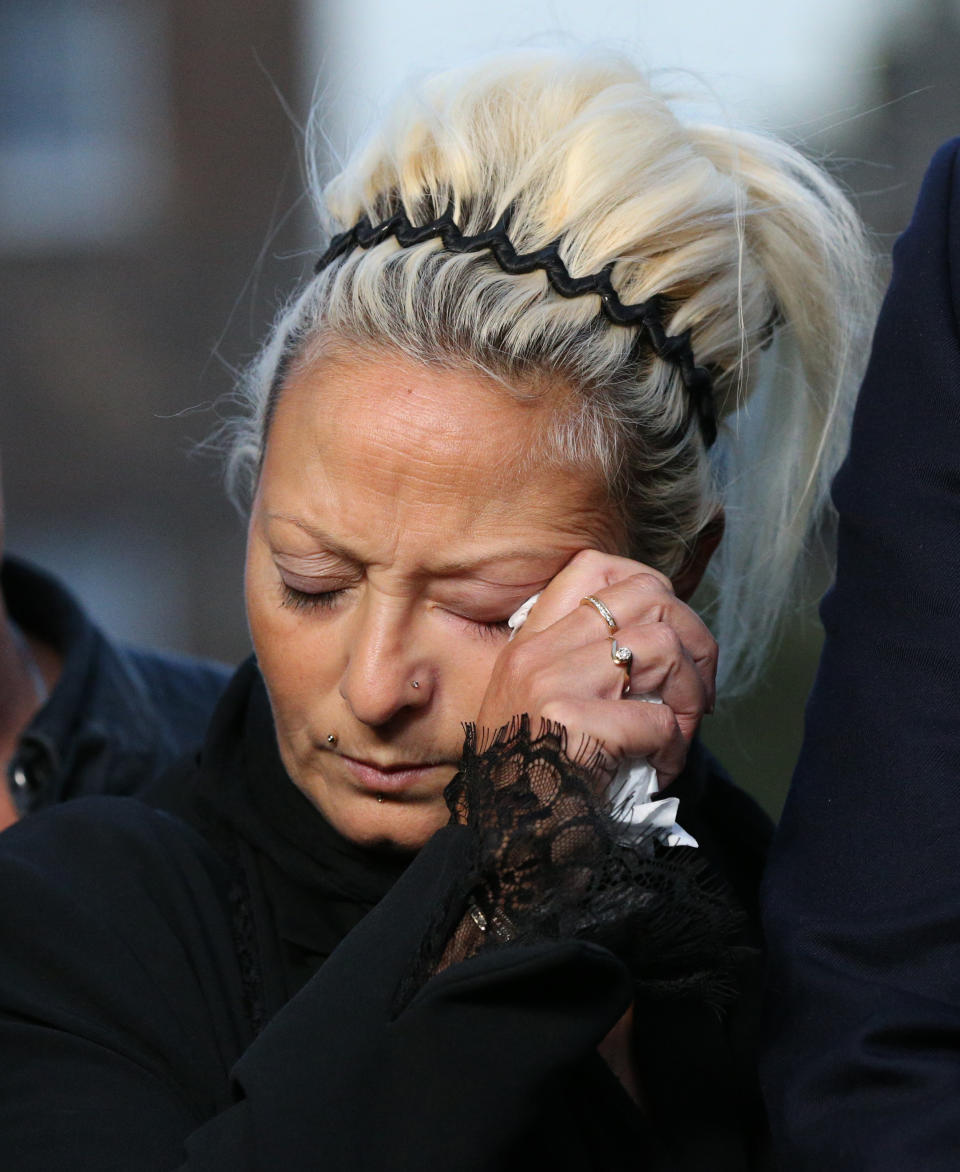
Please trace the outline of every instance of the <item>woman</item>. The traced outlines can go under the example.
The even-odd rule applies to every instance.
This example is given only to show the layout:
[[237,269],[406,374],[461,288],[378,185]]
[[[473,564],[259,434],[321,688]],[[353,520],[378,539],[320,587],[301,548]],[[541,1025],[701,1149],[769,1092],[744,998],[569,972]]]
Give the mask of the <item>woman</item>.
[[[125,1168],[576,1168],[750,1166],[760,1131],[749,1069],[749,1016],[731,1009],[749,984],[754,901],[768,824],[691,739],[714,694],[715,644],[687,604],[721,536],[716,619],[729,665],[745,676],[758,662],[835,451],[863,269],[856,218],[829,180],[785,146],[760,137],[681,121],[633,68],[617,60],[534,53],[436,77],[405,100],[318,199],[330,243],[314,276],[284,312],[245,386],[249,412],[233,434],[232,475],[252,488],[245,593],[256,658],[240,668],[214,719],[200,760],[167,777],[154,801],[175,816],[108,799],[66,807],[4,836],[0,1044],[6,1059],[0,1120],[9,1166]],[[611,806],[607,787],[620,764],[647,758],[697,850],[641,794]]]

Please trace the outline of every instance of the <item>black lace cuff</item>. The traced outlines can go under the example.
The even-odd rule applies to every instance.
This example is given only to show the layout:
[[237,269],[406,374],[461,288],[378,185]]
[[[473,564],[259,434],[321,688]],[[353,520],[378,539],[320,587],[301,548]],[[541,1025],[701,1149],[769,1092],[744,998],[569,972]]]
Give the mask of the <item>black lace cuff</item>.
[[583,939],[606,947],[623,960],[645,995],[658,998],[693,997],[719,1006],[735,993],[740,950],[730,946],[743,918],[731,894],[692,847],[666,847],[651,837],[625,844],[603,796],[615,769],[600,746],[585,743],[571,756],[564,727],[544,723],[535,737],[525,715],[486,739],[468,725],[461,768],[444,793],[454,820],[472,831],[472,867],[447,908],[440,910],[419,958],[412,985],[419,986],[434,973],[486,949],[568,938]]

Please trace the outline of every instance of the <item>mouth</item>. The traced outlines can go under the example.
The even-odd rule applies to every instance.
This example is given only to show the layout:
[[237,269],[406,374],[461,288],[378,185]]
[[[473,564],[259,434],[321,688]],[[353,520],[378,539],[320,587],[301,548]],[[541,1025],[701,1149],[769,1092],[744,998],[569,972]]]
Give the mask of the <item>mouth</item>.
[[427,779],[437,770],[445,767],[446,763],[442,762],[422,763],[395,763],[387,765],[381,765],[339,754],[346,767],[363,789],[379,794],[398,793],[411,788]]

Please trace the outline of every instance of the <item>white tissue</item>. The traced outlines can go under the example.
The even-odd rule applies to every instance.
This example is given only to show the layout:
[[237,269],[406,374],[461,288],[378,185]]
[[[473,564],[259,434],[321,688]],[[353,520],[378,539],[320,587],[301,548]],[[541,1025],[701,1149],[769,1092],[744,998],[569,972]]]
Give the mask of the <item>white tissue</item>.
[[[667,846],[683,845],[697,848],[698,842],[677,824],[676,819],[679,807],[679,798],[671,797],[655,800],[660,788],[655,769],[643,758],[622,760],[607,792],[607,798],[610,803],[613,816],[623,829],[623,841],[633,842],[651,835]],[[536,594],[522,604],[508,619],[512,637],[522,627],[540,595]],[[631,695],[625,699],[642,702],[663,703],[656,695]]]

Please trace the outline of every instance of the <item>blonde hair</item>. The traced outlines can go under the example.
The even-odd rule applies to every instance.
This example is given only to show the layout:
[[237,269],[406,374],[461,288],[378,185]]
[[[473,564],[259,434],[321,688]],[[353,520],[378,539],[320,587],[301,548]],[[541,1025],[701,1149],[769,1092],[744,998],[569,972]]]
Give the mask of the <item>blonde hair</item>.
[[793,148],[770,136],[686,119],[632,64],[614,56],[525,50],[431,77],[399,99],[378,129],[325,187],[311,162],[310,179],[316,212],[327,237],[350,228],[364,215],[375,225],[400,209],[419,225],[452,210],[457,227],[467,236],[490,229],[509,208],[509,238],[519,253],[559,243],[559,253],[573,277],[610,267],[612,283],[625,304],[661,298],[667,335],[689,333],[696,362],[710,370],[721,437],[710,450],[690,415],[690,401],[677,368],[644,348],[638,329],[612,324],[600,314],[597,295],[564,298],[552,289],[543,270],[508,276],[486,250],[456,255],[435,239],[402,249],[392,237],[368,249],[356,247],[313,277],[285,309],[241,388],[248,409],[234,431],[227,472],[233,488],[254,486],[275,401],[290,362],[316,353],[326,337],[399,350],[420,362],[483,370],[523,398],[562,382],[565,392],[552,437],[558,457],[600,469],[626,528],[630,555],[672,576],[681,568],[705,525],[724,507],[727,533],[711,566],[713,600],[710,618],[721,649],[724,686],[748,684],[760,666],[841,453],[873,292],[861,222],[832,179]]

